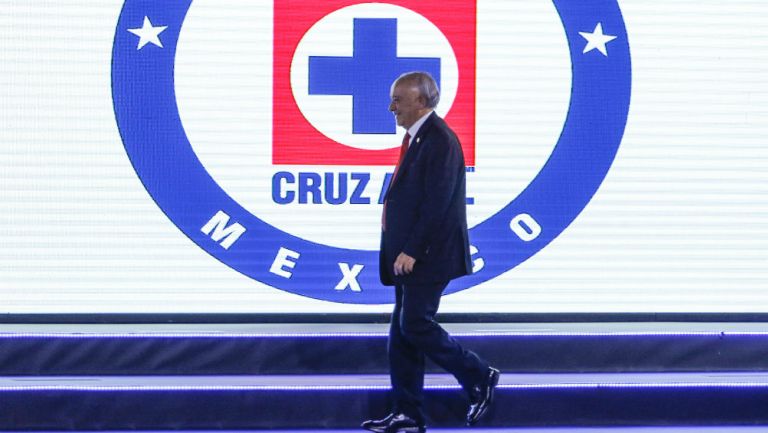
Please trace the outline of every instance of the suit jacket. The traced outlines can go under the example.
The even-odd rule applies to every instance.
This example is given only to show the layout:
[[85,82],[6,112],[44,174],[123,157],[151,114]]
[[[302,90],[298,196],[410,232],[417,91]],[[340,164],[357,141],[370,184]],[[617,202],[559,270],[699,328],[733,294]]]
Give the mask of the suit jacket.
[[[445,282],[472,272],[466,217],[466,171],[463,153],[458,139],[442,118],[433,112],[411,140],[411,144],[385,197],[386,203],[385,210],[386,230],[382,232],[380,254],[380,279],[384,285],[430,283]],[[416,262],[412,273],[404,276],[393,276],[393,265],[396,258],[401,252],[415,258]]]

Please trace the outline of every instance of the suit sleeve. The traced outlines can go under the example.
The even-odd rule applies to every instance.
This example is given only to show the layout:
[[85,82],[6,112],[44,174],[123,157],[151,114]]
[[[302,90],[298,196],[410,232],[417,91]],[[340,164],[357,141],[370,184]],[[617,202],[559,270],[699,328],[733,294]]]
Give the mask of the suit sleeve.
[[421,185],[423,198],[419,206],[418,218],[403,249],[404,253],[417,259],[423,259],[440,229],[445,229],[444,221],[451,206],[456,199],[456,194],[461,171],[464,165],[461,148],[456,139],[447,134],[441,134],[440,139],[432,142],[426,151],[428,152]]

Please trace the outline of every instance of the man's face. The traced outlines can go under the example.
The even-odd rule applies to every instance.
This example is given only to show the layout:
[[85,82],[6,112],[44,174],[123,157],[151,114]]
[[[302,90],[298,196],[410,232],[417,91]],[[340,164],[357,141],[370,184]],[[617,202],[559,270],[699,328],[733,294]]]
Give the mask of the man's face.
[[418,88],[410,82],[402,82],[394,86],[391,92],[391,102],[388,109],[395,115],[397,124],[407,129],[411,127],[414,123],[426,113],[427,109],[422,98],[420,96]]

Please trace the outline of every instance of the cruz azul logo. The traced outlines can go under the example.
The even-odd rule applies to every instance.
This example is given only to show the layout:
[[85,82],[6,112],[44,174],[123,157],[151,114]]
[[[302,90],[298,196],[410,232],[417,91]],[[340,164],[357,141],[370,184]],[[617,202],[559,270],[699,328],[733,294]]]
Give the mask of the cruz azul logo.
[[389,303],[392,291],[378,282],[378,248],[382,197],[395,164],[402,133],[388,109],[390,84],[401,73],[412,70],[428,70],[440,84],[442,97],[436,110],[458,133],[467,163],[467,201],[474,274],[451,282],[448,293],[467,289],[506,273],[547,246],[574,221],[598,190],[615,157],[623,135],[630,104],[631,72],[629,41],[616,0],[532,2],[520,3],[467,0],[397,0],[369,3],[345,0],[253,2],[234,0],[126,0],[117,24],[112,57],[113,102],[118,126],[129,159],[147,191],[170,220],[198,246],[230,268],[271,287],[312,298],[345,303]]
[[[391,165],[397,158],[396,126],[388,109],[390,85],[401,73],[417,70],[431,72],[443,92],[442,111],[461,141],[467,165],[474,166],[476,7],[473,0],[430,0],[356,5],[353,1],[301,1],[275,3],[274,32],[274,70],[273,127],[286,133],[273,135],[273,161],[277,164],[327,165],[332,164],[365,165]],[[328,40],[328,36],[346,33],[347,37],[340,43]],[[413,55],[406,55],[409,43],[417,48],[411,48]],[[329,116],[329,104],[337,107]],[[296,14],[297,9],[307,13]]]

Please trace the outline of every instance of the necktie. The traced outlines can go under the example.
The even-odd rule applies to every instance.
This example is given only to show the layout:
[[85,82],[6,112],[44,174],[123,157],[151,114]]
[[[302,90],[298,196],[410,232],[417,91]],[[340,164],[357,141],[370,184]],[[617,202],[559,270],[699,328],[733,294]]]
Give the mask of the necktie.
[[411,136],[407,132],[403,139],[400,150],[399,159],[394,171],[392,178],[390,182],[390,187],[394,182],[396,178],[398,171],[408,149]]
[[[389,185],[390,189],[395,181],[400,166],[404,158],[409,146],[411,136],[406,132],[402,142],[400,150],[399,159],[394,171],[391,179]],[[383,204],[382,223],[382,229],[386,232],[386,209],[387,201],[385,200]]]

